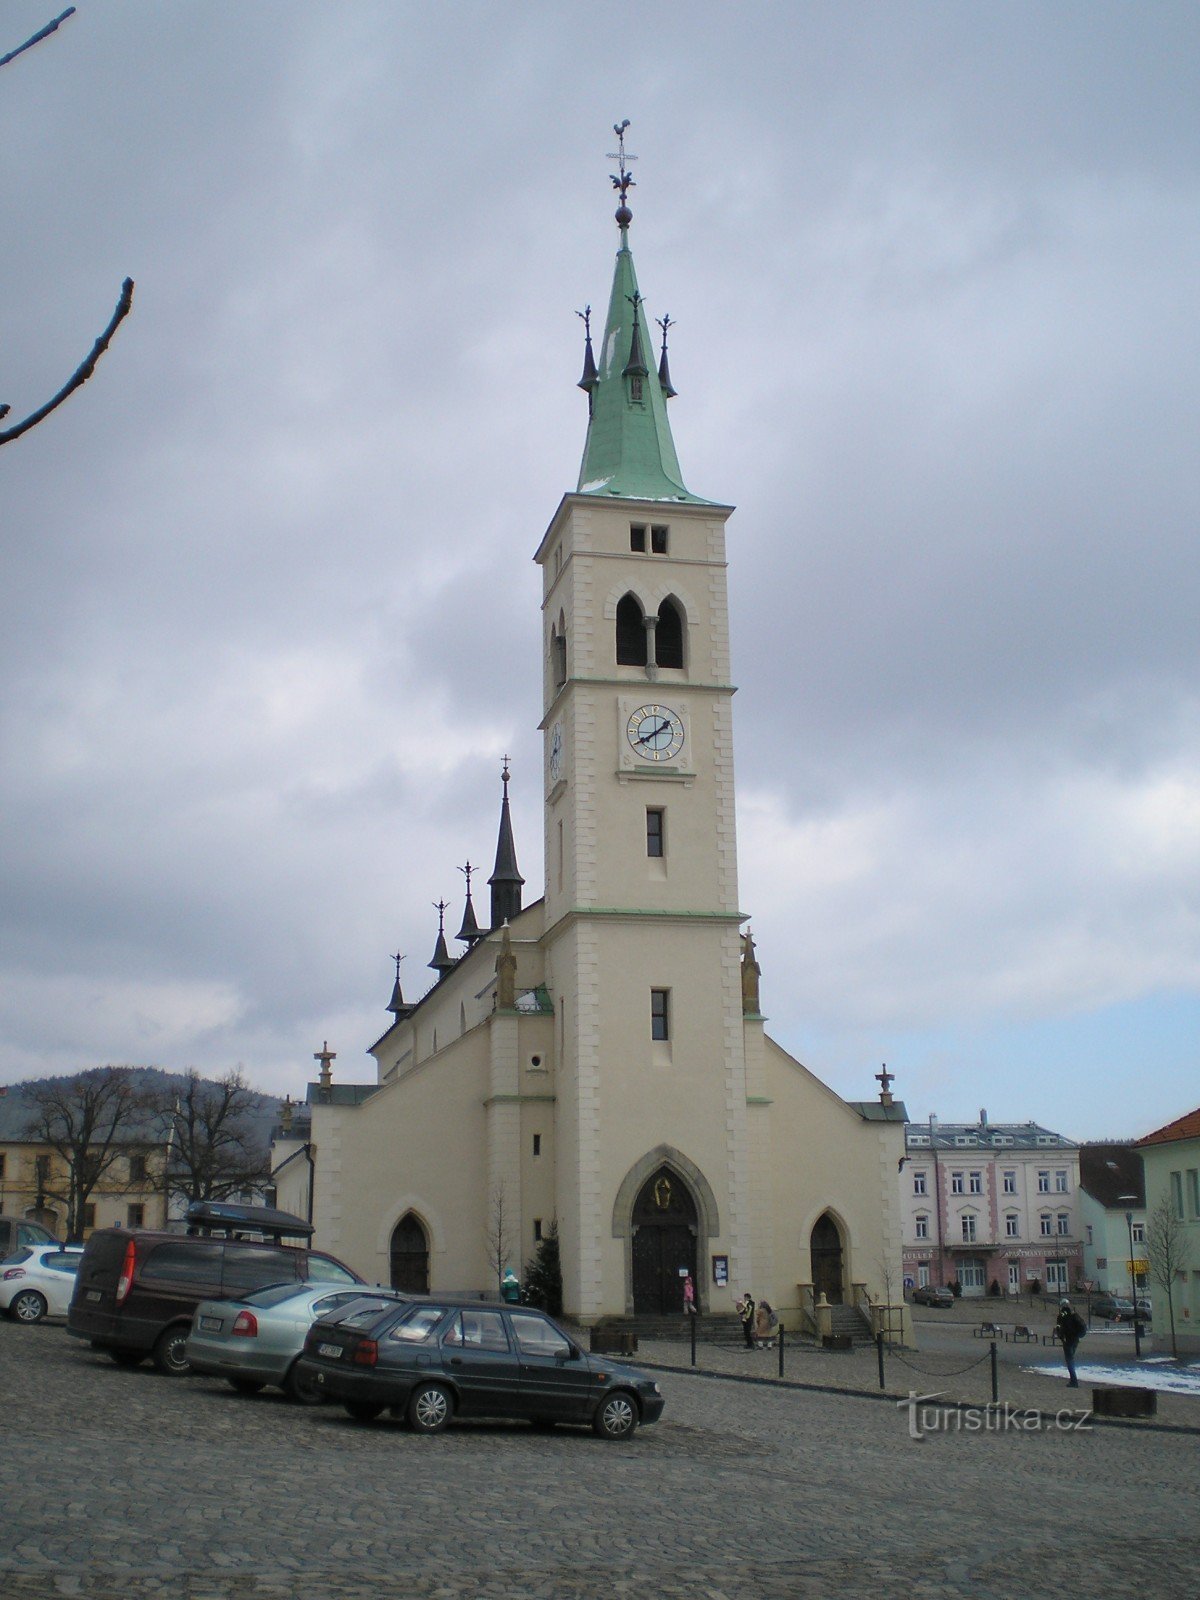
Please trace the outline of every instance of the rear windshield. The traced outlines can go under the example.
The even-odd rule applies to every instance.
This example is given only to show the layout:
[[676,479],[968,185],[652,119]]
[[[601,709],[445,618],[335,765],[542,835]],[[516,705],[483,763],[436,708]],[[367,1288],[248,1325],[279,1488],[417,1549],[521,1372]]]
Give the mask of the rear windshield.
[[247,1293],[243,1298],[246,1304],[264,1308],[272,1307],[292,1298],[297,1298],[309,1292],[310,1285],[299,1285],[294,1282],[281,1282]]

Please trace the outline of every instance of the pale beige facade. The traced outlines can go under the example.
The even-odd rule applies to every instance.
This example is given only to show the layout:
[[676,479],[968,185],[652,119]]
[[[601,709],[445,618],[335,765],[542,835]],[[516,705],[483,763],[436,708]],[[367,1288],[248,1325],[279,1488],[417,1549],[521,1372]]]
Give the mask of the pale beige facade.
[[672,1314],[682,1309],[682,1274],[693,1272],[702,1311],[728,1314],[742,1289],[813,1325],[818,1295],[849,1304],[900,1297],[902,1240],[896,1175],[904,1150],[904,1109],[886,1093],[866,1104],[845,1102],[764,1034],[755,951],[739,901],[725,529],[732,508],[700,500],[682,488],[663,408],[672,391],[663,364],[657,379],[643,359],[641,302],[633,277],[625,213],[600,368],[588,348],[589,433],[580,490],[564,496],[535,553],[542,572],[544,895],[532,906],[493,897],[491,927],[413,1008],[393,997],[395,1021],[374,1045],[375,1083],[343,1084],[326,1071],[310,1092],[315,1189],[305,1190],[307,1159],[279,1165],[279,1203],[313,1214],[319,1243],[379,1281],[444,1290],[494,1289],[502,1257],[520,1273],[552,1221],[559,1227],[566,1313],[586,1324],[611,1316]]

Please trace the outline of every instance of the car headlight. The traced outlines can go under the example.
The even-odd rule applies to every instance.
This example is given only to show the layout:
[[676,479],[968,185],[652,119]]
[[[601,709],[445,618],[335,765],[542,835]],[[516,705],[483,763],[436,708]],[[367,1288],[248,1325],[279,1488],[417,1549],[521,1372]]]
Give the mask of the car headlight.
[[641,1392],[657,1395],[660,1393],[659,1384],[655,1381],[648,1381],[641,1384]]

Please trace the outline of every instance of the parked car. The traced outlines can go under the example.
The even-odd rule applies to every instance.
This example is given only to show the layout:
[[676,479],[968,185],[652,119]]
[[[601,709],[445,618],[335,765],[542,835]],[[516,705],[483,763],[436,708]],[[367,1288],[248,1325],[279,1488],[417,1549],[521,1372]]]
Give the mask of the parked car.
[[1136,1301],[1136,1311],[1138,1319],[1142,1321],[1150,1321],[1153,1315],[1152,1302],[1148,1296],[1139,1296]]
[[6,1258],[19,1248],[40,1244],[55,1244],[59,1243],[51,1232],[40,1224],[24,1219],[8,1216],[0,1215],[0,1259]]
[[282,1388],[294,1401],[319,1404],[324,1395],[297,1363],[307,1334],[315,1319],[336,1320],[338,1312],[353,1307],[379,1311],[409,1297],[391,1290],[367,1290],[359,1287],[282,1283],[230,1300],[203,1300],[196,1308],[185,1352],[192,1371],[226,1379],[239,1394],[254,1394],[268,1384]]
[[1117,1322],[1132,1321],[1135,1314],[1133,1302],[1126,1298],[1107,1294],[1094,1297],[1091,1302],[1090,1310],[1092,1318]]
[[[87,1240],[68,1314],[68,1332],[108,1351],[120,1365],[137,1365],[149,1354],[160,1372],[178,1376],[191,1370],[185,1350],[195,1308],[201,1301],[233,1299],[275,1283],[323,1282],[346,1286],[364,1282],[356,1272],[335,1257],[309,1248],[312,1227],[300,1219],[270,1208],[207,1204],[189,1209],[188,1225],[204,1231],[188,1235],[159,1231],[98,1230]],[[284,1243],[288,1237],[304,1241],[298,1244]]]
[[912,1303],[941,1308],[951,1308],[955,1303],[955,1295],[947,1288],[931,1285],[922,1285],[915,1288],[912,1292]]
[[14,1320],[27,1324],[38,1323],[47,1316],[66,1316],[84,1247],[65,1247],[56,1241],[50,1244],[40,1243],[20,1248],[0,1263],[0,1308]]
[[641,1371],[587,1353],[546,1314],[531,1308],[438,1298],[385,1309],[349,1310],[337,1321],[315,1322],[306,1339],[303,1363],[323,1395],[340,1402],[356,1421],[372,1422],[386,1409],[405,1417],[417,1433],[439,1433],[453,1418],[489,1417],[525,1418],[542,1427],[562,1422],[590,1423],[601,1439],[627,1439],[640,1424],[658,1420],[664,1404],[658,1384]]

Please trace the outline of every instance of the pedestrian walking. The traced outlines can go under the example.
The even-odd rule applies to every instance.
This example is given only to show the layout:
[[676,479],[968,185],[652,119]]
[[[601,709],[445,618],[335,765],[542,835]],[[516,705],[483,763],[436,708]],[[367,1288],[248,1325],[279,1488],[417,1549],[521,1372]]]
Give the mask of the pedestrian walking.
[[1060,1306],[1054,1329],[1055,1336],[1062,1345],[1065,1361],[1069,1376],[1068,1387],[1079,1387],[1075,1364],[1075,1355],[1080,1340],[1086,1333],[1087,1325],[1073,1308],[1069,1299],[1064,1297],[1060,1302]]
[[756,1304],[750,1292],[745,1292],[735,1307],[741,1320],[746,1347],[750,1349],[755,1349],[755,1332]]

